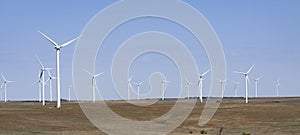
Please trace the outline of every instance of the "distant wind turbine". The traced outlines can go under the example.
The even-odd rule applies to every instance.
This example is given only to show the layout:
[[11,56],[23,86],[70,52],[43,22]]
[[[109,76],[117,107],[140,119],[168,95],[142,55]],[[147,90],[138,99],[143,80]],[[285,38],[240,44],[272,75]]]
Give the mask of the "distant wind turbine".
[[57,87],[57,108],[60,108],[61,106],[61,102],[60,87],[60,49],[67,46],[68,45],[80,38],[80,36],[65,43],[61,45],[58,44],[51,39],[46,35],[43,33],[39,31],[38,31],[41,35],[54,45],[54,47],[56,50],[56,69],[57,85],[56,83]]
[[254,80],[255,82],[255,96],[257,99],[258,95],[258,81],[263,77],[261,76],[259,77]]
[[277,97],[279,97],[279,88],[280,84],[279,81],[279,77],[276,82],[276,89]]
[[45,105],[45,74],[44,76],[45,71],[46,71],[50,72],[48,71],[52,69],[53,68],[44,67],[44,66],[38,56],[36,56],[37,59],[41,67],[40,79],[43,79],[41,80],[42,84],[42,105]]
[[141,86],[144,82],[143,81],[139,83],[134,83],[137,87],[138,100],[140,100],[140,88]]
[[162,100],[166,99],[165,98],[165,94],[167,82],[168,83],[170,82],[164,79],[161,81],[161,84],[162,96]]
[[190,99],[190,85],[192,85],[192,82],[191,82],[186,79],[186,83],[187,91],[188,94],[187,98]]
[[[1,74],[3,81],[2,86],[1,84],[1,89],[5,89],[4,90],[4,101],[7,102],[7,92],[6,94],[7,90],[7,83],[10,83],[15,81],[11,81],[7,80],[6,79],[2,73]],[[3,87],[4,85],[4,88]]]
[[95,74],[89,72],[86,70],[85,70],[91,77],[92,78],[91,82],[92,80],[92,84],[93,96],[93,103],[95,103],[96,99],[96,92],[95,92],[97,84],[96,81],[96,77],[97,77],[103,74],[105,72],[102,72],[97,74],[93,73]]
[[203,82],[202,84],[203,80],[203,77],[211,70],[208,70],[202,74],[198,73],[193,73],[199,77],[198,83],[199,91],[199,95],[200,101],[202,104],[203,98],[202,100],[203,94],[202,96],[203,86]]
[[240,74],[241,74],[245,76],[245,91],[246,105],[248,102],[248,88],[249,76],[248,78],[250,71],[251,73],[252,68],[253,70],[254,65],[252,66],[251,66],[249,70],[246,72],[234,72]]
[[236,96],[237,98],[237,85],[241,82],[233,81],[234,85],[235,98]]
[[133,78],[133,76],[131,76],[128,80],[127,84],[128,83],[127,95],[127,99],[130,100],[130,91],[132,90],[132,86],[131,82]]

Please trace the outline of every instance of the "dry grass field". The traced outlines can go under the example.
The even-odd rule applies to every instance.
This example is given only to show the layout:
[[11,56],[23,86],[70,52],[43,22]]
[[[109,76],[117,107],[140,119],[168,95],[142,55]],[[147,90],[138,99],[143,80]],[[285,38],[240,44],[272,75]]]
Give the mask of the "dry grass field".
[[[230,135],[240,135],[247,134],[256,135],[266,134],[279,135],[300,134],[300,98],[266,98],[250,99],[250,104],[245,104],[243,99],[237,99],[229,98],[222,101],[219,108],[214,116],[208,124],[203,127],[198,126],[198,121],[204,104],[197,103],[194,109],[188,118],[176,129],[169,134],[175,135],[192,134],[210,134],[215,135],[219,134]],[[68,135],[79,134],[77,135],[105,134],[92,125],[85,116],[76,102],[62,102],[62,109],[55,109],[55,102],[47,102],[47,106],[41,106],[41,103],[37,102],[0,102],[0,134],[63,134]],[[177,100],[167,100],[163,101],[160,101],[149,107],[138,107],[128,104],[123,101],[107,101],[110,108],[121,116],[131,119],[138,120],[149,120],[160,116],[168,111],[174,104]]]

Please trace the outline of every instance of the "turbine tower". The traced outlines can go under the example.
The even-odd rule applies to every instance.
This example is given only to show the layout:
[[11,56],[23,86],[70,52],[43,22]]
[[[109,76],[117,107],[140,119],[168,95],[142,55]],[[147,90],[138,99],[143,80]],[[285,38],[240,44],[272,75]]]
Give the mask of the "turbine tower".
[[1,74],[3,81],[2,86],[1,84],[1,88],[2,90],[4,85],[4,101],[7,102],[7,92],[6,94],[7,90],[7,83],[10,83],[15,81],[11,81],[7,80],[6,79],[3,75],[2,72]]
[[141,85],[145,82],[141,81],[143,82],[137,83],[134,84],[137,86],[138,91],[137,92],[138,96],[138,100],[140,100],[140,89]]
[[38,56],[36,56],[37,59],[41,67],[40,71],[41,69],[40,75],[40,79],[43,79],[41,80],[42,84],[42,104],[44,107],[45,103],[45,77],[44,72],[47,71],[49,72],[49,70],[53,69],[51,68],[44,67],[44,66]]
[[71,86],[72,88],[71,84],[68,88],[68,102],[72,101],[71,100]]
[[131,76],[128,80],[127,84],[128,82],[128,94],[127,92],[128,96],[127,94],[127,99],[130,100],[130,92],[132,88],[132,86],[131,82],[133,78],[133,76]]
[[162,100],[166,99],[165,98],[166,84],[170,82],[164,79],[161,81],[161,84],[162,96]]
[[276,89],[277,97],[279,97],[279,88],[280,84],[279,81],[279,77],[276,82]]
[[92,78],[91,82],[92,80],[92,84],[93,96],[93,103],[95,103],[96,99],[96,91],[95,93],[96,85],[97,85],[96,82],[96,77],[97,77],[103,74],[104,72],[99,73],[97,74],[93,74],[89,72],[86,70],[85,70],[91,77]]
[[225,87],[226,80],[220,80],[220,82],[222,94],[221,96],[223,100],[224,95]]
[[263,77],[259,77],[254,80],[255,82],[255,96],[257,99],[258,95],[258,81]]
[[192,82],[191,82],[186,79],[186,83],[187,91],[188,94],[187,98],[190,99],[190,85],[192,85]]
[[49,87],[50,101],[52,102],[53,101],[52,96],[52,80],[55,80],[56,78],[57,77],[53,77],[50,72],[51,71],[48,71],[48,75],[49,77],[47,81],[46,82],[50,81],[49,82]]
[[57,80],[56,78],[57,84],[57,108],[60,108],[61,106],[61,102],[60,87],[60,49],[70,44],[80,38],[80,36],[65,43],[61,45],[59,45],[42,32],[38,31],[41,35],[54,45],[54,47],[56,50],[56,70],[57,74],[56,72]]
[[254,66],[255,65],[251,66],[249,70],[246,72],[234,72],[240,74],[241,74],[245,76],[245,91],[246,105],[248,102],[248,86],[249,78],[249,74],[253,68]]
[[234,85],[235,98],[236,96],[237,98],[237,85],[241,82],[233,81]]
[[203,97],[202,92],[203,82],[202,84],[203,80],[203,77],[211,70],[208,70],[202,74],[197,73],[193,73],[199,77],[198,83],[199,91],[200,92],[199,95],[200,102],[202,103],[203,99],[201,98]]

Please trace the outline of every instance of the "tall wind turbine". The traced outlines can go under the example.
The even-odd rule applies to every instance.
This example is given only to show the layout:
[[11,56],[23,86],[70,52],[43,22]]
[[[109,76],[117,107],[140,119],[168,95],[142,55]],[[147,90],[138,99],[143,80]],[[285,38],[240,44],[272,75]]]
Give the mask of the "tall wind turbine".
[[257,99],[258,95],[258,81],[263,77],[261,76],[259,77],[254,80],[255,82],[255,96]]
[[233,81],[234,85],[235,98],[236,96],[237,98],[237,85],[241,82]]
[[200,103],[201,101],[201,104],[203,100],[202,97],[203,97],[202,93],[202,89],[203,85],[202,86],[203,82],[202,84],[203,80],[203,77],[211,70],[208,70],[202,74],[197,73],[193,73],[199,77],[198,84],[200,94],[199,92]]
[[48,75],[49,77],[47,81],[46,82],[50,81],[49,82],[49,87],[50,101],[52,102],[53,101],[52,98],[52,80],[55,80],[56,78],[57,77],[53,77],[50,72],[51,71],[48,71]]
[[162,100],[164,100],[165,96],[166,87],[167,83],[168,83],[170,82],[164,79],[161,81],[161,84],[162,96]]
[[133,78],[133,76],[131,76],[128,80],[127,84],[128,82],[128,94],[127,92],[128,96],[127,94],[127,99],[130,100],[130,91],[132,90],[132,86],[131,82]]
[[36,56],[37,59],[41,67],[40,79],[43,79],[41,80],[42,84],[42,105],[45,105],[45,74],[44,76],[45,71],[48,71],[52,69],[53,68],[49,68],[45,67],[44,66],[38,56]]
[[138,90],[137,91],[138,96],[138,100],[140,100],[140,89],[141,85],[145,82],[141,81],[143,82],[137,83],[134,84],[136,85]]
[[234,72],[237,73],[241,74],[245,76],[245,91],[246,105],[248,102],[248,88],[249,76],[248,78],[250,71],[251,73],[252,68],[253,70],[254,65],[250,67],[250,69],[246,72]]
[[226,80],[220,80],[220,82],[222,94],[221,96],[223,100],[224,95],[225,87]]
[[96,94],[95,89],[96,91],[96,84],[97,86],[96,81],[96,77],[97,77],[103,74],[103,72],[97,74],[93,74],[89,72],[86,70],[85,70],[91,77],[92,78],[91,82],[92,80],[92,84],[93,96],[93,103],[95,103],[96,99]]
[[190,85],[192,85],[192,82],[191,82],[186,79],[186,83],[187,91],[188,94],[187,98],[190,99]]
[[276,82],[276,89],[277,97],[279,97],[279,88],[280,84],[279,81],[279,77]]
[[39,31],[38,31],[41,35],[54,45],[54,47],[56,50],[56,70],[57,74],[56,72],[57,80],[56,78],[57,82],[57,108],[60,108],[61,106],[61,102],[60,87],[60,49],[67,46],[68,45],[80,38],[80,36],[65,43],[61,45],[58,44],[51,39],[46,35],[43,33]]
[[3,76],[2,72],[1,75],[3,80],[3,84],[2,82],[1,88],[3,88],[4,85],[4,101],[7,102],[7,92],[6,94],[7,88],[6,90],[7,86],[7,83],[15,82],[13,81],[5,80],[7,79]]

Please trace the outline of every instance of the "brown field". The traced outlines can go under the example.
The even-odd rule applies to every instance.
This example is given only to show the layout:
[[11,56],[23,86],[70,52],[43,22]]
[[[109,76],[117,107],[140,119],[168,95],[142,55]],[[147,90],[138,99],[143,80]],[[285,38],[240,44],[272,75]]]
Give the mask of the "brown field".
[[[240,135],[244,134],[259,135],[266,134],[279,135],[300,134],[300,98],[294,98],[266,98],[250,99],[250,104],[244,104],[244,99],[224,99],[216,113],[209,123],[203,127],[198,126],[198,121],[204,104],[197,103],[193,111],[187,119],[176,129],[169,134],[175,135],[190,134],[211,134],[215,135],[221,133],[222,135],[228,134],[230,135],[235,134]],[[80,135],[85,134],[105,134],[92,125],[85,116],[76,102],[62,102],[62,109],[55,109],[55,102],[47,102],[47,106],[41,106],[41,103],[37,102],[0,102],[0,134],[72,134],[70,135],[76,134]],[[176,100],[166,100],[164,101],[160,101],[149,107],[138,107],[128,104],[123,101],[108,101],[110,108],[121,116],[136,120],[149,120],[160,116],[168,111],[174,104]]]

